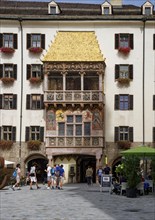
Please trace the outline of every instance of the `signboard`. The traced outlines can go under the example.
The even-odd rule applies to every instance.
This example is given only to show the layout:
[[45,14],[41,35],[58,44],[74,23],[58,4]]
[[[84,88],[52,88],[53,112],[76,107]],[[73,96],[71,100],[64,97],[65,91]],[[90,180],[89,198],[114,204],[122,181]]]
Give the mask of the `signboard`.
[[111,187],[111,185],[112,177],[109,175],[102,175],[101,180],[101,186],[104,187]]

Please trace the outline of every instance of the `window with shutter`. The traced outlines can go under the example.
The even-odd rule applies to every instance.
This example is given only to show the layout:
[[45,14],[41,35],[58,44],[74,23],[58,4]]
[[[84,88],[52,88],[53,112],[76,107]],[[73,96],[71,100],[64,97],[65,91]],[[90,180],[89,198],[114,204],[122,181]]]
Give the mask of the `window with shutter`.
[[[126,48],[133,49],[133,34],[123,33],[119,34],[115,34],[115,49]],[[128,51],[127,51],[125,52],[130,52]]]
[[155,127],[153,127],[153,143],[155,143]]
[[123,126],[118,126],[120,127],[115,127],[115,142],[120,141],[129,141],[133,142],[133,127]]
[[2,139],[7,140],[16,141],[16,127],[8,126],[3,126],[2,129]]
[[26,109],[36,110],[40,110],[44,108],[43,101],[43,95],[41,94],[30,94],[32,95],[27,95],[27,98]]
[[133,95],[123,94],[119,94],[121,95],[115,95],[115,110],[133,110]]
[[2,103],[3,109],[11,110],[12,109],[17,109],[17,95],[15,94],[4,94],[3,97],[3,105]]
[[155,33],[153,36],[153,50],[155,50]]
[[155,110],[155,95],[153,95],[153,110]]

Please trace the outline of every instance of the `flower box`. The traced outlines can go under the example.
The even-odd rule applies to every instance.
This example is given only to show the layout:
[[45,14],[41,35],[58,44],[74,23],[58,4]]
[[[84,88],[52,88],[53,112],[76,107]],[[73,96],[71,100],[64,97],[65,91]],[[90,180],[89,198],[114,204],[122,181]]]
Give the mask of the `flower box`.
[[1,81],[5,84],[12,84],[13,83],[15,79],[13,78],[8,77],[4,77],[0,79],[2,80]]
[[0,143],[0,149],[5,150],[7,150],[11,148],[13,144],[13,141],[9,140],[1,140]]
[[40,150],[41,141],[37,140],[31,140],[27,142],[27,146],[29,150],[37,150],[35,151]]
[[29,79],[30,83],[34,84],[38,84],[42,82],[42,79],[39,77],[32,77]]
[[1,52],[6,53],[14,53],[15,49],[14,51],[14,48],[6,47],[2,47],[1,49],[0,47]]
[[118,78],[117,81],[121,84],[129,84],[130,83],[130,79],[128,78]]
[[117,144],[119,149],[129,149],[131,146],[131,142],[130,141],[122,140],[120,141],[118,141]]
[[121,47],[117,50],[119,50],[119,52],[124,53],[122,54],[126,55],[130,52],[131,48],[129,47]]
[[42,48],[38,47],[32,47],[28,49],[30,50],[29,51],[33,53],[40,53],[44,50]]

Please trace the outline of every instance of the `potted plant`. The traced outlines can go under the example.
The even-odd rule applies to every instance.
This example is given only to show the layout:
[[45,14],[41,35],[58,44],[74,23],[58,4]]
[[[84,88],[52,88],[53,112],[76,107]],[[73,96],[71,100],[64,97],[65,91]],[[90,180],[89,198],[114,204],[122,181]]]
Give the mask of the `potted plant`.
[[34,84],[38,84],[42,82],[42,79],[39,77],[33,77],[29,78],[30,83]]
[[31,140],[27,142],[27,146],[29,150],[39,150],[40,149],[41,141],[39,140]]
[[40,53],[44,50],[40,47],[32,47],[28,49],[30,50],[29,51],[33,53]]
[[117,141],[118,148],[121,149],[129,149],[131,146],[131,142],[126,140],[119,140],[121,141]]
[[124,53],[122,54],[126,55],[130,52],[131,48],[129,47],[121,47],[117,50],[119,50],[119,52]]
[[15,79],[10,77],[5,77],[1,78],[1,81],[5,84],[12,84],[13,83]]
[[15,49],[14,51],[14,48],[6,47],[2,47],[1,49],[0,47],[1,52],[6,53],[14,53]]
[[137,188],[136,190],[137,185],[141,182],[140,163],[140,158],[134,155],[128,155],[130,156],[125,156],[124,161],[123,159],[124,169],[124,173],[127,181],[127,185],[126,196],[132,198],[133,198],[137,196]]
[[1,140],[0,143],[0,148],[4,150],[7,149],[7,150],[11,148],[13,144],[13,141],[9,140]]
[[123,84],[129,84],[130,83],[130,79],[128,78],[118,78],[117,81],[118,83]]

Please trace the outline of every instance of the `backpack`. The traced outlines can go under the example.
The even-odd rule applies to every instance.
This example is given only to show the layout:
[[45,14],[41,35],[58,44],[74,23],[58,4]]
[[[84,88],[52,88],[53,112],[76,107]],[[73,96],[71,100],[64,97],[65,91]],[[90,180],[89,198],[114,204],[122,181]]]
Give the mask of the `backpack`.
[[51,168],[51,175],[55,175],[55,169],[53,168]]
[[17,170],[15,169],[12,175],[13,178],[16,178],[17,176]]

